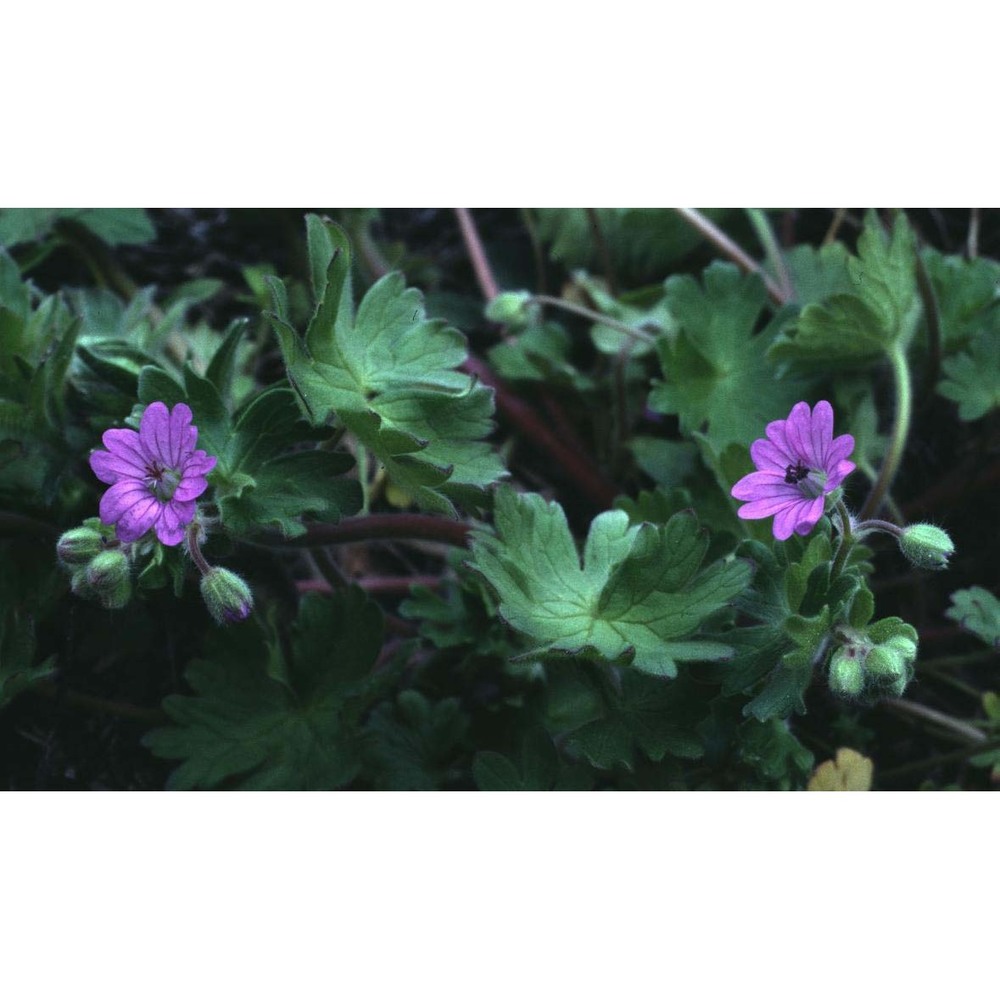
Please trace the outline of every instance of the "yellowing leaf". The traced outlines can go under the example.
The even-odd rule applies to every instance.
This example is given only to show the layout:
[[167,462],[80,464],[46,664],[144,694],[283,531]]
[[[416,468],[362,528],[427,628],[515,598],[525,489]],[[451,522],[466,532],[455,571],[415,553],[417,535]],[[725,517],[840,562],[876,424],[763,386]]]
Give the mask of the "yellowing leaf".
[[828,760],[818,766],[809,781],[807,791],[871,791],[874,767],[872,761],[851,748],[840,748],[837,752],[835,760]]

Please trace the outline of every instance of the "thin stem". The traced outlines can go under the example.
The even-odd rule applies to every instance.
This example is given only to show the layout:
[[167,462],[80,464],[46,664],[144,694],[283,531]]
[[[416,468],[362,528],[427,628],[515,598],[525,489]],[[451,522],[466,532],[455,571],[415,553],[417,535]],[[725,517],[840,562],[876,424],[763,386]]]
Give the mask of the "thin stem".
[[837,579],[845,563],[847,555],[853,543],[850,515],[843,500],[838,500],[836,506],[841,522],[841,537],[831,570],[831,582]]
[[1000,740],[992,740],[988,742],[971,744],[960,749],[928,758],[879,773],[880,781],[894,778],[915,771],[926,770],[937,765],[961,761],[978,754],[1000,749]]
[[[441,576],[427,575],[415,575],[411,576],[363,576],[346,580],[347,584],[355,585],[372,594],[408,594],[412,586],[420,586],[432,589],[441,586],[444,582]],[[301,593],[315,591],[329,594],[334,589],[328,580],[303,580],[296,583],[297,590]]]
[[51,681],[44,680],[36,682],[31,688],[32,691],[48,699],[60,702],[73,707],[89,711],[147,723],[159,723],[167,721],[166,713],[159,709],[148,708],[102,698],[68,690]]
[[884,701],[885,705],[901,714],[908,715],[934,724],[961,738],[964,743],[981,743],[986,742],[987,738],[979,729],[970,724],[924,705],[902,699],[891,698]]
[[530,301],[535,303],[553,306],[588,319],[593,322],[608,326],[621,332],[628,336],[651,345],[656,344],[656,338],[640,328],[634,327],[583,306],[556,297],[545,295],[533,295]]
[[765,211],[748,207],[745,211],[752,224],[774,274],[777,279],[779,288],[785,300],[791,300],[795,295],[789,271],[769,219]]
[[896,344],[889,354],[894,380],[896,403],[895,419],[888,451],[884,459],[875,483],[860,512],[860,517],[865,520],[876,513],[881,506],[883,498],[891,485],[899,466],[905,449],[912,414],[911,381],[909,368],[904,351]]
[[822,241],[821,246],[826,246],[834,242],[841,226],[847,215],[847,208],[839,208],[835,210],[833,218],[829,227]]
[[199,526],[196,520],[188,525],[186,537],[188,551],[192,559],[203,576],[207,575],[211,571],[212,567],[206,561],[200,549],[198,540]]
[[752,258],[727,235],[706,217],[695,209],[683,208],[673,209],[721,252],[746,272],[756,274],[762,278],[770,298],[778,306],[784,305],[787,300],[781,289],[775,283],[763,270],[759,264]]
[[981,209],[973,207],[970,211],[970,217],[967,241],[967,256],[969,260],[974,260],[978,255],[978,241],[981,217]]
[[865,533],[876,531],[889,534],[896,538],[902,537],[903,529],[891,522],[877,519],[868,519],[855,524],[855,533],[859,538]]
[[547,284],[544,253],[538,234],[536,225],[531,213],[530,209],[521,209],[520,213],[531,244],[536,274],[536,285],[542,294],[547,293]]
[[463,239],[474,270],[477,281],[484,297],[488,301],[492,301],[499,293],[499,288],[488,261],[474,221],[469,210],[464,208],[453,209],[457,216]]
[[929,352],[927,369],[924,376],[922,397],[927,404],[931,401],[940,374],[942,345],[942,335],[938,302],[927,268],[922,256],[918,250],[916,257],[916,266],[915,270],[918,290],[921,298],[927,327]]
[[540,419],[536,411],[522,399],[513,393],[485,362],[470,354],[462,369],[476,376],[486,385],[494,389],[497,411],[523,432],[527,440],[554,459],[564,472],[594,504],[603,510],[611,507],[619,491],[603,474],[586,452],[580,450]]
[[618,285],[609,248],[604,236],[596,208],[586,209],[592,233],[599,252],[610,292],[614,297],[618,297]]
[[368,453],[366,447],[358,440],[356,444],[356,464],[358,472],[358,478],[362,494],[361,514],[367,515],[370,510],[370,485],[368,477]]
[[291,539],[277,538],[270,539],[270,545],[309,547],[343,544],[364,541],[398,539],[415,539],[431,541],[457,546],[465,546],[471,525],[441,517],[424,514],[403,513],[399,514],[371,514],[364,517],[348,518],[334,524],[317,523],[308,525],[306,534]]

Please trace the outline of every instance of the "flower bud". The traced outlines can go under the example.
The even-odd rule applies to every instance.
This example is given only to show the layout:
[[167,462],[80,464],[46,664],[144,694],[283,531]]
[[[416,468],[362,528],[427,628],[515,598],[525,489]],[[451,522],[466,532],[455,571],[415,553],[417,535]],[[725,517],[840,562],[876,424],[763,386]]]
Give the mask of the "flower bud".
[[856,697],[862,692],[865,680],[863,667],[859,657],[857,648],[853,646],[842,646],[835,651],[831,658],[829,673],[829,686],[834,693],[844,697]]
[[100,553],[91,560],[84,572],[86,585],[107,609],[119,609],[124,607],[130,599],[132,590],[131,571],[128,559],[120,550],[108,550]]
[[86,527],[77,527],[62,534],[57,543],[57,555],[64,566],[82,566],[88,563],[101,552],[103,547],[101,534],[92,528]]
[[928,524],[917,524],[904,528],[899,538],[899,546],[905,557],[916,566],[926,569],[945,569],[949,558],[954,552],[954,545],[946,532],[935,526]]
[[244,580],[235,573],[220,567],[213,567],[202,578],[200,586],[202,596],[213,618],[220,624],[242,621],[249,615],[253,607],[253,598],[251,590]]
[[489,302],[485,309],[485,316],[490,321],[506,325],[520,326],[527,325],[531,318],[530,307],[531,293],[524,291],[502,292]]
[[905,677],[907,664],[903,655],[886,644],[871,649],[865,659],[865,669],[879,684],[891,684],[897,682],[901,677]]

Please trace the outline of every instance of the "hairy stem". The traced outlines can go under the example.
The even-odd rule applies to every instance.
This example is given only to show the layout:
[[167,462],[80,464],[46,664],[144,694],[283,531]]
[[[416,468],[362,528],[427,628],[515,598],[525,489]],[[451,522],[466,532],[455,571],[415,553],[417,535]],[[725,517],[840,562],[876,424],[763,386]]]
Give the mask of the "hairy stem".
[[87,711],[110,715],[151,724],[167,722],[168,716],[160,709],[148,708],[102,698],[68,690],[51,681],[41,680],[31,687],[32,691],[48,699]]
[[900,464],[904,452],[909,431],[912,413],[911,378],[908,363],[903,349],[899,345],[894,345],[889,355],[893,375],[896,401],[895,417],[889,447],[874,485],[860,512],[861,519],[866,519],[874,515],[882,505],[883,498],[891,485]]
[[706,217],[695,209],[683,208],[673,209],[721,252],[746,272],[756,274],[762,278],[770,298],[778,306],[784,305],[787,300],[781,289],[763,270],[759,264],[752,258],[727,235]]

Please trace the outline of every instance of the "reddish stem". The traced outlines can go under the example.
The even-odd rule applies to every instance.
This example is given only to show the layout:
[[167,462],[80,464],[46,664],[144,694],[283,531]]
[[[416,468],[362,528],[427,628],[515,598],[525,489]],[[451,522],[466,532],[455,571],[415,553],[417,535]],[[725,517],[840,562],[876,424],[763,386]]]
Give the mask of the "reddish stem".
[[499,288],[491,269],[476,227],[469,210],[464,208],[456,208],[455,211],[467,251],[473,266],[476,278],[483,295],[487,301],[493,300],[499,293]]
[[412,513],[395,514],[372,514],[360,517],[346,519],[334,524],[314,523],[307,526],[306,534],[295,538],[287,539],[282,538],[272,539],[271,543],[299,547],[310,547],[389,539],[414,539],[437,542],[457,546],[465,546],[471,526],[466,523],[432,515]]
[[[421,586],[432,588],[440,586],[443,581],[440,576],[428,575],[415,575],[411,576],[364,576],[347,580],[348,584],[353,584],[372,594],[407,594],[412,586]],[[313,592],[332,593],[334,588],[328,581],[320,579],[314,580],[302,580],[295,582],[299,593]]]

